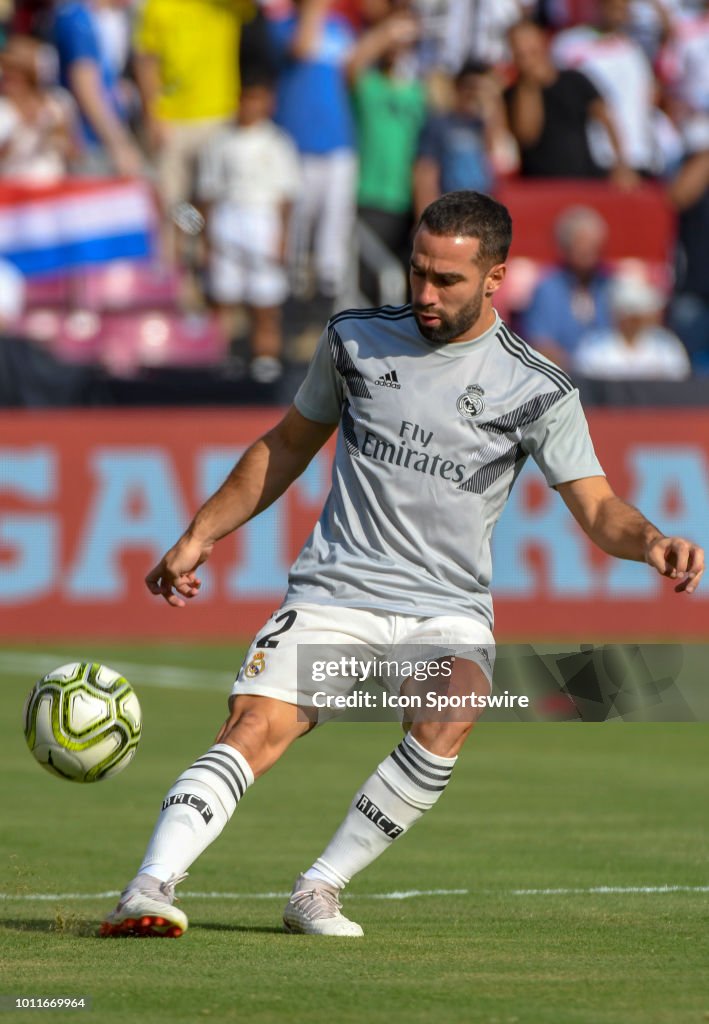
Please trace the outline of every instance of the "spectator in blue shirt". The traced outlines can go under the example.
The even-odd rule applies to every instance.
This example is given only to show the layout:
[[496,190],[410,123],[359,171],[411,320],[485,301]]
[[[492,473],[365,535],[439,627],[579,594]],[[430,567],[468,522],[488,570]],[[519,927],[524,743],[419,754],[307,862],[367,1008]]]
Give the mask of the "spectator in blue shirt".
[[609,300],[610,278],[602,263],[602,256],[608,233],[607,224],[596,211],[588,207],[576,206],[565,210],[556,222],[555,233],[561,256],[561,264],[546,274],[535,288],[530,305],[522,317],[522,333],[532,345],[563,368],[570,367],[581,336],[590,330],[611,327],[612,321]]
[[505,161],[509,156],[509,145],[512,141],[508,131],[500,83],[494,70],[483,64],[469,61],[455,77],[453,105],[451,111],[431,115],[424,126],[414,169],[415,214],[418,218],[428,204],[446,192],[468,189],[489,193],[495,188],[495,164],[505,150]]
[[57,5],[52,26],[52,40],[58,51],[60,82],[74,97],[79,111],[81,131],[86,150],[86,157],[82,170],[87,173],[117,173],[128,177],[140,173],[142,161],[139,150],[124,124],[118,93],[118,81],[108,55],[104,54],[93,11],[105,0],[64,0]]
[[355,133],[347,86],[347,68],[355,42],[353,30],[346,19],[330,10],[331,0],[297,0],[295,15],[272,22],[271,31],[278,58],[279,76],[274,121],[292,137],[302,158],[303,188],[293,210],[291,225],[291,262],[296,293],[305,291],[304,274],[311,247],[314,251],[314,267],[318,290],[322,294],[334,298],[342,285],[346,271],[354,223],[356,178]]

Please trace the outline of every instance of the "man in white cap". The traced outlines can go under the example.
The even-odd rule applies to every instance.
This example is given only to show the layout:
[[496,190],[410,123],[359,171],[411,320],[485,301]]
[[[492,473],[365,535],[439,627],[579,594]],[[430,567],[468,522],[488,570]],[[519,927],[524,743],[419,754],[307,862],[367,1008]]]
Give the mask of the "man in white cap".
[[589,333],[581,341],[574,358],[574,369],[587,377],[610,379],[648,379],[679,380],[686,379],[691,373],[690,363],[686,350],[677,336],[658,322],[664,305],[663,297],[659,290],[639,276],[624,275],[617,278],[611,284],[610,303],[615,325],[611,328]]

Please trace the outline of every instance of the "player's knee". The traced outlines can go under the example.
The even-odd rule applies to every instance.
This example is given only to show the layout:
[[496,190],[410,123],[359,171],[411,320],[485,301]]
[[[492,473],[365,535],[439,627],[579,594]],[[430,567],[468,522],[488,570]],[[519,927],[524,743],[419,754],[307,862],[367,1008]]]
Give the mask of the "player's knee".
[[262,710],[247,708],[233,712],[220,741],[228,744],[241,752],[256,775],[265,770],[272,763],[271,752],[271,726],[267,715]]
[[256,777],[268,770],[284,752],[293,740],[311,727],[307,721],[300,721],[295,707],[276,700],[240,695],[230,703],[230,714],[216,740],[231,745],[245,757]]
[[254,709],[246,709],[237,713],[230,724],[225,738],[226,742],[233,741],[236,737],[252,746],[260,746],[267,742],[271,731],[268,716],[260,710]]
[[457,756],[473,726],[473,721],[447,722],[420,721],[411,726],[411,734],[426,750],[441,757],[453,757]]

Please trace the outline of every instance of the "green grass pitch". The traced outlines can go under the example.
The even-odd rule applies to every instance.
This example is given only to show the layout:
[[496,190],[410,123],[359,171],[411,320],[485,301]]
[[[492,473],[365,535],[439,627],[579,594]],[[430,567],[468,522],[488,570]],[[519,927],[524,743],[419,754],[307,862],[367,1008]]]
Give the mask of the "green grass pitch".
[[[121,888],[137,867],[162,797],[180,771],[212,742],[239,653],[224,647],[74,647],[0,651],[3,773],[0,854],[0,994],[22,996],[90,996],[92,1011],[63,1011],[58,1019],[167,1022],[219,1021],[405,1024],[700,1024],[709,1013],[708,853],[709,724],[579,724],[479,723],[437,808],[351,885],[344,909],[366,929],[362,941],[285,935],[280,929],[281,895],[322,849],[358,786],[399,739],[395,724],[332,723],[301,741],[250,791],[225,834],[202,856],[180,889],[191,928],[181,940],[100,940],[95,929],[116,898],[99,894]],[[40,770],[25,747],[21,724],[22,702],[37,674],[78,656],[106,662],[132,679],[144,708],[144,733],[135,762],[120,776],[92,786],[71,785]],[[46,1020],[51,1011],[0,1012],[0,1021]],[[598,887],[654,890],[665,885],[669,891],[589,892]],[[448,890],[446,894],[389,898],[416,890]],[[149,666],[180,665],[175,674]],[[231,893],[222,899],[189,894]]]

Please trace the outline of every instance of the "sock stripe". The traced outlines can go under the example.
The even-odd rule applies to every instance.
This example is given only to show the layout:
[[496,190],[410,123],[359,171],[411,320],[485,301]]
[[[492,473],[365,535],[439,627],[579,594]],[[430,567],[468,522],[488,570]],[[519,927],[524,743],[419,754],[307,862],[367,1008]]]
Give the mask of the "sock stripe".
[[245,791],[246,787],[242,781],[240,774],[237,773],[233,764],[227,761],[220,759],[216,753],[208,752],[198,759],[194,764],[206,766],[214,764],[228,772],[239,791],[241,797]]
[[429,760],[423,755],[412,745],[405,740],[399,745],[417,765],[423,766],[427,769],[447,777],[452,773],[454,765],[446,766],[437,764]]
[[413,770],[420,775],[437,782],[446,783],[449,779],[452,769],[446,772],[445,769],[442,774],[437,771],[430,771],[420,766],[411,756],[411,751],[406,748],[402,742],[397,748],[397,752],[406,760]]
[[249,785],[246,775],[238,761],[222,750],[212,748],[202,757],[218,758],[226,767],[235,772],[237,781],[239,782],[242,793],[245,792]]
[[242,770],[240,766],[236,763],[233,764],[238,774],[242,781],[242,793],[245,792],[249,785],[245,775]]
[[444,758],[429,751],[416,740],[411,733],[407,733],[402,742],[405,743],[410,752],[418,757],[425,762],[431,767],[452,771],[457,761],[457,757],[449,758]]
[[409,743],[405,740],[400,744],[398,749],[408,757],[420,771],[424,771],[419,762],[432,772],[437,773],[443,778],[449,778],[453,770],[453,766],[442,766],[434,764],[428,760],[417,750]]
[[202,763],[213,759],[205,758],[200,758],[193,766],[212,773],[221,779],[227,785],[237,805],[243,793],[243,792],[238,784],[235,786],[232,781],[235,776],[230,777],[208,764]]
[[397,764],[401,771],[419,787],[432,792],[442,792],[446,787],[447,781],[440,785],[432,785],[423,781],[409,769],[405,763],[397,756],[397,752],[395,749],[390,756],[393,761]]

